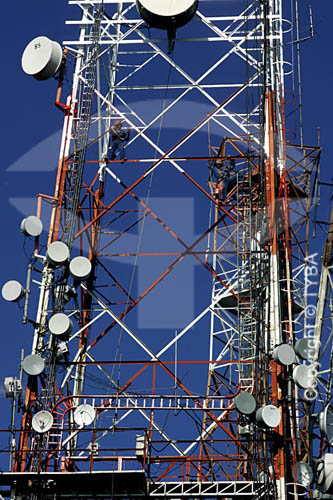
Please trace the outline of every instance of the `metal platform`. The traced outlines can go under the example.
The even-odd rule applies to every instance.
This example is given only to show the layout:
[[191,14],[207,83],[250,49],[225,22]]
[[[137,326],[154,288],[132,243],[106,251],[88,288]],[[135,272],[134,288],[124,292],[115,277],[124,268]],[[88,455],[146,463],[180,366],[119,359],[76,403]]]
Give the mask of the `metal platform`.
[[[144,471],[96,471],[94,472],[26,472],[18,473],[6,472],[0,474],[0,486],[10,487],[12,490],[11,498],[19,498],[23,500],[30,497],[32,493],[38,492],[43,499],[82,498],[109,498],[118,497],[122,498],[143,497],[147,497],[147,485]],[[2,490],[2,495],[7,494]]]
[[23,500],[31,497],[32,491],[43,499],[88,498],[130,498],[147,497],[177,499],[181,497],[192,498],[213,498],[222,497],[242,499],[255,498],[260,498],[265,494],[270,494],[267,490],[268,486],[250,481],[210,481],[206,482],[186,481],[147,483],[144,471],[97,471],[95,472],[46,472],[36,473],[30,472],[16,473],[6,472],[0,474],[0,486],[11,488],[11,490],[0,490],[3,496],[10,496],[13,500],[19,498]]
[[240,499],[257,498],[261,498],[264,493],[269,494],[267,490],[268,486],[263,484],[257,483],[250,481],[211,481],[207,482],[165,482],[150,484],[149,489],[149,497],[166,498],[178,498],[182,497],[193,498],[225,498],[223,497]]

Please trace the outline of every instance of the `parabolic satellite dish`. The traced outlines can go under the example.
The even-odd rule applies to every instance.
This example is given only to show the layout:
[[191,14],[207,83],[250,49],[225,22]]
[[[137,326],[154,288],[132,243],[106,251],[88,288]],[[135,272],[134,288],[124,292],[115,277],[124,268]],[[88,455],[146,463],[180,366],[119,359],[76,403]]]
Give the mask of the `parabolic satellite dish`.
[[234,400],[235,408],[241,413],[245,415],[249,415],[253,413],[256,409],[256,401],[252,394],[245,392],[240,392],[235,398]]
[[329,443],[333,445],[333,406],[330,404],[320,413],[319,418],[319,422],[320,428],[322,432],[326,437]]
[[43,410],[42,410],[37,413],[34,416],[32,420],[32,427],[35,431],[39,433],[43,433],[48,432],[51,428],[53,424],[54,418],[53,420],[53,416],[50,412]]
[[198,6],[198,0],[176,0],[178,1],[170,0],[137,0],[137,8],[141,16],[150,26],[166,30],[171,28],[176,29],[188,23],[194,15]]
[[313,471],[311,467],[308,463],[304,462],[299,462],[297,463],[296,472],[296,479],[295,477],[296,482],[306,488],[312,483],[314,474],[313,475]]
[[38,80],[46,80],[55,75],[61,66],[62,58],[62,49],[60,45],[44,36],[39,36],[31,41],[26,47],[22,56],[22,68],[24,72]]
[[52,265],[56,267],[61,265],[65,263],[68,259],[70,255],[69,249],[67,245],[63,242],[59,241],[55,241],[50,244],[47,251],[46,255],[48,262]]
[[80,427],[82,427],[90,425],[94,420],[96,415],[96,411],[95,410],[91,405],[87,404],[83,404],[79,406],[78,406],[74,412],[74,420],[76,424]]
[[34,376],[40,375],[43,372],[45,365],[44,359],[40,356],[38,355],[32,354],[25,357],[22,363],[22,367],[24,371],[27,375]]

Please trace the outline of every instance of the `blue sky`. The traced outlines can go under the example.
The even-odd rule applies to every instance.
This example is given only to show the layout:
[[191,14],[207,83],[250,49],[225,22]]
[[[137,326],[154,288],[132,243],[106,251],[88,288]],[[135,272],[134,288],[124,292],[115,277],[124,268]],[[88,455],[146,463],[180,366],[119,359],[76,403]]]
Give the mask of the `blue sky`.
[[[71,38],[72,27],[65,25],[65,19],[74,18],[75,7],[68,6],[66,0],[35,0],[31,2],[24,2],[4,2],[2,6],[2,15],[3,23],[0,36],[2,43],[2,79],[1,83],[2,125],[1,143],[2,149],[0,200],[2,213],[1,264],[1,284],[10,279],[25,281],[26,261],[24,254],[23,241],[19,228],[22,215],[11,202],[12,198],[25,197],[30,199],[40,192],[53,194],[57,156],[57,133],[62,127],[63,116],[54,106],[56,87],[54,80],[41,83],[29,78],[22,72],[20,63],[22,52],[29,41],[36,36],[45,35],[52,39],[60,41]],[[303,107],[304,117],[304,138],[306,144],[317,144],[317,127],[321,127],[321,144],[323,148],[321,168],[322,180],[329,181],[333,175],[331,160],[333,153],[332,126],[331,120],[333,108],[332,101],[333,76],[332,65],[332,27],[333,3],[326,0],[316,0],[313,4],[315,38],[302,44]],[[5,376],[17,374],[21,347],[29,348],[31,341],[31,327],[21,327],[21,312],[16,305],[5,303],[0,300],[3,345],[0,358],[0,384]],[[27,166],[27,170],[12,168],[26,154],[43,140],[48,141],[34,164]],[[322,218],[328,215],[327,195],[323,195]],[[2,394],[0,404],[7,416],[9,407]],[[0,425],[3,429],[10,422],[1,417]],[[27,242],[27,249],[29,253],[29,242]]]

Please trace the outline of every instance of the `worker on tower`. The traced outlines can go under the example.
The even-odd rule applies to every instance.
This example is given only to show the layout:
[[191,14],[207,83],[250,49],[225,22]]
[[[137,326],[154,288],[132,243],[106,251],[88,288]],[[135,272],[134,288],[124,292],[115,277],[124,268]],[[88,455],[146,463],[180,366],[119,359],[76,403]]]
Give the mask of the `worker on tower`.
[[235,161],[229,154],[225,160],[218,158],[216,161],[214,166],[215,174],[217,180],[215,192],[215,196],[219,201],[223,201],[227,198],[229,186],[235,177],[234,173],[235,165]]
[[111,133],[112,143],[109,149],[111,150],[110,154],[111,160],[115,160],[118,149],[120,150],[120,159],[122,163],[126,161],[124,146],[124,142],[129,140],[130,134],[129,129],[123,131],[122,127],[123,121],[121,120],[117,120],[110,130]]

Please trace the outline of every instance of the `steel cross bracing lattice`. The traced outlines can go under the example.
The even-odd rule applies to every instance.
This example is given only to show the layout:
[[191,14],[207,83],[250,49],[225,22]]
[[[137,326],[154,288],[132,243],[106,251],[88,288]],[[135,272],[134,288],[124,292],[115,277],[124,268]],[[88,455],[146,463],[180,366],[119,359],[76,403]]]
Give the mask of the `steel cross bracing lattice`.
[[[64,41],[67,52],[67,73],[73,72],[72,87],[66,102],[60,157],[48,241],[66,240],[70,221],[71,256],[87,254],[94,270],[85,283],[72,282],[66,267],[54,270],[42,256],[35,254],[42,276],[32,352],[41,354],[47,363],[41,378],[28,378],[19,444],[12,463],[14,473],[61,471],[145,471],[151,496],[284,498],[298,487],[285,461],[309,460],[307,409],[300,404],[296,410],[297,388],[293,388],[293,402],[284,398],[284,370],[271,360],[272,347],[298,334],[302,326],[304,302],[296,307],[297,299],[302,300],[304,259],[308,251],[307,241],[312,178],[318,167],[319,148],[286,145],[284,118],[284,36],[290,41],[290,24],[282,18],[282,2],[275,0],[247,2],[201,2],[194,20],[178,32],[175,52],[168,55],[165,32],[149,29],[139,17],[134,2],[103,1],[103,10],[99,1],[70,1],[81,17],[67,22],[80,27],[79,39]],[[194,315],[176,330],[164,328],[161,319],[153,330],[138,327],[135,311],[190,259],[200,268],[200,294]],[[200,232],[192,239],[152,202],[152,192],[159,196],[194,197]],[[235,411],[234,398],[241,391],[253,393],[259,406],[274,402],[283,416],[280,427],[266,431]],[[132,134],[126,145],[127,164],[105,160],[110,142],[110,126],[120,118]],[[68,314],[75,325],[61,358],[58,341],[48,331],[48,319],[58,311]],[[234,163],[233,178],[226,197],[218,198],[217,160]],[[54,425],[48,433],[38,434],[31,429],[31,417],[42,408],[53,413]],[[135,280],[136,265],[144,258],[150,258],[156,275],[144,286]],[[82,403],[94,407],[97,416],[90,426],[77,426],[73,413]],[[154,238],[148,253],[141,250],[147,224],[154,224]],[[129,496],[122,484],[113,496]],[[103,487],[93,496],[106,496]],[[207,135],[214,142],[207,148]],[[161,316],[168,303],[161,303]],[[158,319],[157,310],[149,313]],[[167,246],[161,236],[167,234]]]
[[[332,341],[332,292],[333,288],[332,271],[333,211],[332,204],[331,209],[330,221],[324,225],[324,230],[327,236],[322,256],[322,263],[321,272],[316,260],[320,257],[316,254],[312,260],[312,278],[309,277],[308,286],[308,294],[312,299],[312,304],[316,304],[315,316],[314,321],[309,320],[307,326],[310,335],[314,337],[315,347],[315,353],[311,361],[312,367],[318,374],[318,384],[312,394],[312,411],[316,416],[330,405],[332,389],[333,346]],[[323,453],[330,452],[331,438],[322,432],[320,435],[320,451],[313,449],[314,458],[321,458]],[[314,429],[318,424],[318,420],[314,420]],[[319,223],[323,229],[324,221]],[[319,284],[319,290],[317,296],[317,287]]]
[[71,248],[76,226],[76,218],[85,161],[88,143],[88,136],[91,118],[98,59],[100,48],[100,22],[102,14],[102,7],[100,6],[95,10],[94,22],[91,29],[89,38],[90,44],[88,48],[85,62],[81,70],[84,76],[84,84],[82,90],[82,94],[80,110],[80,119],[78,123],[76,134],[77,138],[76,150],[74,160],[70,174],[71,178],[69,182],[72,190],[69,200],[71,204],[66,211],[66,219],[64,225],[64,230],[63,241]]

